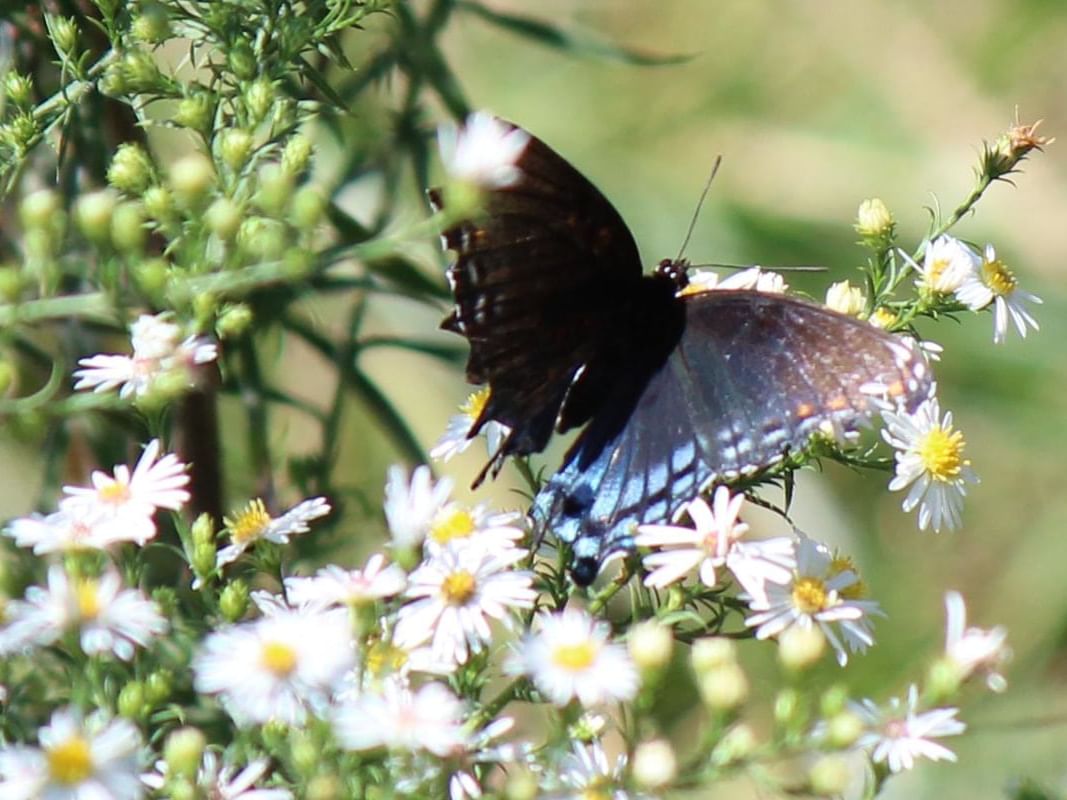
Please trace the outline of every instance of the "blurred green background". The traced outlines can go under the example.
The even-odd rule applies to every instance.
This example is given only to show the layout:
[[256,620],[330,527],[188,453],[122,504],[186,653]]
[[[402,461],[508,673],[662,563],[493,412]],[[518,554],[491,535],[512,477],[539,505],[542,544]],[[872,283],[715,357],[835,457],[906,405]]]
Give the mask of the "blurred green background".
[[[922,333],[946,347],[937,371],[943,405],[953,410],[982,483],[971,490],[962,531],[921,534],[879,475],[855,475],[836,465],[800,476],[795,518],[802,529],[851,553],[889,617],[877,624],[877,647],[842,671],[829,664],[812,685],[842,680],[859,694],[902,694],[910,680],[920,679],[943,638],[943,591],[962,590],[976,625],[1006,624],[1015,654],[1005,695],[968,694],[963,715],[969,733],[950,743],[960,754],[957,767],[927,764],[890,782],[885,798],[1002,798],[1013,780],[1025,775],[1067,793],[1067,556],[1066,515],[1067,389],[1065,261],[1067,257],[1067,6],[1063,0],[747,0],[743,2],[608,0],[490,0],[494,10],[530,15],[570,34],[573,47],[555,47],[513,34],[473,13],[455,12],[441,44],[470,104],[510,118],[549,143],[599,186],[629,222],[648,266],[677,252],[714,156],[725,159],[687,250],[692,261],[767,265],[820,264],[829,272],[789,280],[819,298],[831,281],[854,277],[865,256],[850,226],[860,200],[880,196],[896,215],[901,244],[912,249],[925,232],[930,204],[951,210],[969,192],[982,141],[994,139],[1015,120],[1046,119],[1039,132],[1066,139],[1027,161],[1016,185],[997,184],[955,233],[976,243],[992,242],[1026,289],[1042,297],[1039,333],[994,347],[990,314],[922,325]],[[459,369],[388,347],[368,351],[362,360],[428,450],[468,391]],[[361,498],[344,531],[369,549],[381,540],[380,502],[385,470],[399,455],[367,418],[351,414],[343,435],[344,478]],[[456,337],[437,331],[441,310],[401,299],[373,300],[368,331],[457,345]],[[334,375],[310,353],[281,338],[271,342],[271,368],[292,393],[316,403],[329,396]],[[0,462],[2,517],[27,513],[39,482],[32,449],[8,442]],[[274,418],[275,447],[296,456],[319,445],[307,420],[281,409]],[[406,88],[397,78],[353,108],[352,126],[383,126]],[[381,177],[368,173],[341,190],[340,201],[357,216],[375,204]],[[508,471],[474,496],[480,501],[522,508],[519,480]],[[743,646],[757,696],[775,671],[771,645]],[[352,62],[364,63],[390,34],[390,19],[377,17],[369,33],[352,39]],[[481,466],[484,454],[476,448],[442,468],[463,489]],[[433,241],[411,243],[411,254],[442,284],[444,260]],[[340,327],[346,298],[309,302],[313,318]],[[644,67],[610,54],[615,46],[651,56],[686,55],[676,63]],[[245,453],[228,452],[231,496],[239,500]],[[399,229],[429,213],[414,186]],[[743,780],[715,797],[762,797],[755,784]],[[322,134],[319,159],[326,172],[338,146]],[[539,463],[556,467],[564,445],[558,441]],[[691,723],[682,717],[677,736],[683,741]]]

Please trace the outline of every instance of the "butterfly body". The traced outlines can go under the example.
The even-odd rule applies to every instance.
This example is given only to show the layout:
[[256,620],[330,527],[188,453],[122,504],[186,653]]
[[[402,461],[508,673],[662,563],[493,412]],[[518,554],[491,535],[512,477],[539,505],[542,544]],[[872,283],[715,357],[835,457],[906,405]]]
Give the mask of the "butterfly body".
[[[744,290],[685,291],[685,264],[664,260],[652,275],[642,275],[636,244],[616,211],[588,181],[538,139],[531,137],[514,164],[517,179],[486,191],[483,212],[444,231],[444,244],[458,254],[448,273],[456,306],[442,326],[466,336],[472,348],[466,372],[471,383],[488,383],[491,397],[469,433],[473,436],[490,419],[506,424],[511,431],[486,468],[498,469],[505,457],[542,451],[553,432],[587,425],[536,498],[531,512],[538,525],[574,548],[573,576],[578,583],[591,583],[605,556],[630,547],[637,524],[665,521],[712,482],[733,480],[764,470],[805,446],[815,434],[838,437],[853,431],[871,415],[875,396],[915,406],[929,391],[931,376],[916,348],[868,323],[786,295]],[[432,191],[431,202],[440,209],[443,197]],[[520,129],[494,119],[508,133]]]

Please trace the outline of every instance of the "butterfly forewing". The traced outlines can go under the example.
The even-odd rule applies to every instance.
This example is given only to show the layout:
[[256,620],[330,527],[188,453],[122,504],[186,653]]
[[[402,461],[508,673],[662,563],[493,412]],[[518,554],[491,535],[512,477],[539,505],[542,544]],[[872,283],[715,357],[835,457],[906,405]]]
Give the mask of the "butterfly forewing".
[[[444,231],[444,241],[458,256],[448,272],[456,307],[443,326],[467,336],[471,347],[467,370],[470,382],[489,384],[491,397],[479,423],[493,418],[513,429],[498,456],[542,450],[559,417],[567,392],[579,371],[602,351],[619,324],[620,308],[626,307],[642,279],[637,247],[617,212],[591,183],[542,142],[532,136],[515,164],[519,178],[510,185],[485,190],[481,213]],[[433,191],[430,200],[440,209],[443,194]]]

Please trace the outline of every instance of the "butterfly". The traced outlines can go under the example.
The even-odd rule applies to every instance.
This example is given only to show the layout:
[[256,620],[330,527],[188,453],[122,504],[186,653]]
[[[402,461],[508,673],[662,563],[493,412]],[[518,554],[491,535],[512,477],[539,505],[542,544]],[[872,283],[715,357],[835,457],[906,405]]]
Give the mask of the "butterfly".
[[[494,476],[507,456],[541,452],[553,434],[585,425],[557,471],[535,496],[531,513],[537,525],[572,548],[571,576],[580,585],[591,583],[608,554],[631,549],[638,524],[663,522],[712,483],[726,483],[759,473],[807,446],[815,434],[843,436],[856,430],[886,401],[914,409],[932,390],[932,375],[914,342],[813,303],[783,294],[748,290],[691,291],[684,261],[664,260],[649,274],[644,274],[637,246],[621,216],[596,188],[562,157],[524,129],[484,113],[475,113],[461,130],[442,134],[442,152],[455,177],[479,187],[480,206],[442,231],[443,245],[457,256],[447,272],[455,306],[441,326],[465,337],[471,346],[465,374],[472,384],[489,384],[489,398],[467,435],[472,437],[493,420],[509,431],[474,485],[491,469]],[[448,209],[449,193],[435,188],[428,193],[434,210]]]

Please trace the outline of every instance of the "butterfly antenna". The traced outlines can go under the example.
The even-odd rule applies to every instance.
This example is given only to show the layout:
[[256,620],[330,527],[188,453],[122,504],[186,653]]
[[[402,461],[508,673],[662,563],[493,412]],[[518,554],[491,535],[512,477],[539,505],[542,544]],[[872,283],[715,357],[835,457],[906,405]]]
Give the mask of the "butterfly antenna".
[[675,263],[681,262],[682,258],[690,240],[703,205],[718,171],[722,161],[722,156],[718,155],[715,159],[708,178],[699,199],[678,254],[675,260]]
[[[789,272],[824,273],[829,271],[829,267],[817,265],[776,265],[772,266],[760,265],[762,269],[771,270],[777,272]],[[753,268],[752,264],[743,265],[719,262],[708,262],[706,263],[690,264],[689,267],[694,268],[715,268],[720,269],[743,270]]]

